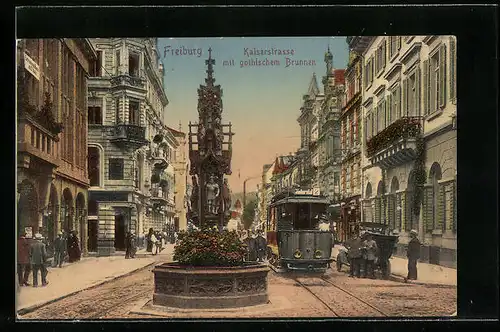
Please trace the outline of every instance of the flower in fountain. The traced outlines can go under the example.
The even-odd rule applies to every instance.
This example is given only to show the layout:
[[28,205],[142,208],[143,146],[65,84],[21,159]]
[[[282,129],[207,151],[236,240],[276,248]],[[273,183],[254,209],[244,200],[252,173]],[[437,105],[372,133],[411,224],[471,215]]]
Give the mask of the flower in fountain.
[[237,266],[242,265],[246,250],[235,231],[225,231],[221,232],[212,228],[204,230],[194,230],[190,232],[179,232],[178,241],[174,248],[174,260],[183,265],[198,266]]

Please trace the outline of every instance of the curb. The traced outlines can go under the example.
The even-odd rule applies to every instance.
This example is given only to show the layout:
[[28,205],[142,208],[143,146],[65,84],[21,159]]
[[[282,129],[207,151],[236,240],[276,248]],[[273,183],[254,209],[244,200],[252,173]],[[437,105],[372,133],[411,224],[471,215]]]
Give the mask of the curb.
[[[395,273],[391,273],[390,278],[395,279],[397,279],[392,281],[395,281],[402,282],[410,284],[426,286],[434,287],[447,288],[457,288],[457,285],[445,284],[416,281],[412,280],[413,281],[406,282],[404,281],[406,277],[406,276],[399,274]],[[332,257],[333,261],[337,262],[336,261],[336,257]],[[342,265],[350,266],[350,264],[346,263]]]
[[47,301],[17,310],[16,313],[19,317],[29,313],[34,311],[44,306],[58,301],[73,295],[75,295],[83,291],[89,290],[116,280],[123,278],[141,270],[151,267],[153,265],[159,262],[153,262],[142,267],[137,268],[124,274],[99,282],[98,283],[84,288],[79,290],[75,291],[69,293]]

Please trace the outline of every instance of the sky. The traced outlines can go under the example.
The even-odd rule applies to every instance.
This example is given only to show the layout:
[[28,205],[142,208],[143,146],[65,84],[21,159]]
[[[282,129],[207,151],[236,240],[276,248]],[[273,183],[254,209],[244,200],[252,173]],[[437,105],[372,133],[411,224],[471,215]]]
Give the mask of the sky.
[[[345,68],[348,60],[348,48],[345,37],[313,37],[269,38],[247,37],[243,38],[158,38],[158,48],[165,71],[164,76],[165,89],[169,103],[166,109],[165,119],[168,126],[177,129],[188,132],[188,122],[198,123],[197,101],[197,90],[200,84],[205,84],[206,70],[205,61],[208,57],[208,48],[212,48],[212,56],[215,60],[214,77],[223,90],[222,102],[223,106],[222,119],[223,123],[231,122],[234,134],[233,141],[232,175],[228,176],[229,186],[233,192],[243,192],[243,181],[248,178],[246,191],[254,191],[261,178],[263,165],[272,163],[276,156],[295,152],[300,147],[300,128],[297,121],[302,103],[302,96],[307,93],[312,74],[316,73],[319,89],[323,91],[321,80],[326,71],[324,56],[328,46],[332,54],[334,68]],[[264,49],[275,49],[284,50],[283,54],[267,55],[259,55],[251,54],[254,48],[259,50]],[[280,61],[272,65],[251,65],[241,61],[258,60],[265,61],[266,57],[270,61]],[[286,60],[307,60],[300,63],[292,63]]]

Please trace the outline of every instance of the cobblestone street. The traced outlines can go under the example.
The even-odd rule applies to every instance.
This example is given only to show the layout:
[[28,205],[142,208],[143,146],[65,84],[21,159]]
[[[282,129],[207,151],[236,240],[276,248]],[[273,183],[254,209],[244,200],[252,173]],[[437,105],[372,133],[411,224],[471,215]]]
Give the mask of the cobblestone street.
[[147,267],[129,275],[54,302],[20,317],[22,319],[107,319],[130,318],[135,319],[162,318],[230,318],[285,317],[357,317],[448,316],[456,311],[457,294],[456,287],[441,285],[427,285],[407,284],[395,281],[350,278],[343,272],[338,272],[330,269],[325,276],[290,275],[278,274],[272,271],[269,274],[269,304],[244,308],[217,310],[192,310],[167,308],[152,310],[148,302],[152,299],[153,287],[153,278],[152,267]]

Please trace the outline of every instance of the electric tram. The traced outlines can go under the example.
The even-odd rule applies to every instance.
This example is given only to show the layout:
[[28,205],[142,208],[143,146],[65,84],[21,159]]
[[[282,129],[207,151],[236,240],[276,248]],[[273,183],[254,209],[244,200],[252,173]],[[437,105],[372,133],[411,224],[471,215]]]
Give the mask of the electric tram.
[[268,213],[267,224],[268,257],[270,263],[281,271],[298,270],[312,272],[325,272],[332,261],[331,254],[333,243],[333,235],[329,227],[320,229],[320,224],[327,224],[327,209],[330,203],[325,197],[309,194],[294,194],[283,196],[277,196],[271,202]]

